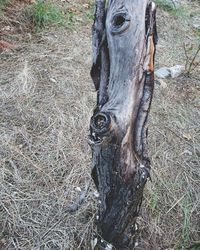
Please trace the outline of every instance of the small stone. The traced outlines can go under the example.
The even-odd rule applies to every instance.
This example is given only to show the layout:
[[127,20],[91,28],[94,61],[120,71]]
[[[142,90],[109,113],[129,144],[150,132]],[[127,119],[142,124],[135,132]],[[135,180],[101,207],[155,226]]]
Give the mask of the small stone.
[[161,78],[166,78],[170,76],[171,75],[170,72],[169,68],[165,67],[163,67],[161,68],[156,71],[155,72],[156,77]]
[[81,192],[82,191],[80,187],[76,187],[75,190],[79,192]]
[[95,198],[99,198],[99,192],[95,191],[93,194]]
[[135,245],[136,248],[137,246],[138,248],[139,244],[136,240]]
[[185,68],[183,65],[176,65],[174,66],[170,68],[169,67],[170,73],[172,78],[175,78],[179,76],[184,72]]
[[49,78],[50,81],[54,83],[58,82],[53,78]]

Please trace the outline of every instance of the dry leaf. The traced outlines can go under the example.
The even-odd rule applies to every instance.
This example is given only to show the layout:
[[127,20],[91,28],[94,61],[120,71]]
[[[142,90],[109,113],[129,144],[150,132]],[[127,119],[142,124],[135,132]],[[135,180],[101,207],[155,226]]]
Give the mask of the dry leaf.
[[186,133],[182,135],[184,139],[185,138],[187,140],[191,140],[192,138],[191,134],[190,133]]

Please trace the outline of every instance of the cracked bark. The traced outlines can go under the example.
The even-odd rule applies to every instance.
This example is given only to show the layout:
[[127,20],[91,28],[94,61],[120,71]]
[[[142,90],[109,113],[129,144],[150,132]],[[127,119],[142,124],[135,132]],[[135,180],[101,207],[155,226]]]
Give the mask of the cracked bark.
[[93,63],[91,71],[91,75],[97,92],[97,104],[90,122],[90,131],[89,140],[92,150],[92,176],[100,195],[98,229],[100,234],[104,240],[112,244],[118,249],[133,249],[134,245],[135,224],[141,205],[145,183],[150,176],[150,163],[147,150],[147,120],[152,98],[154,83],[154,66],[155,46],[157,42],[157,38],[155,16],[156,11],[154,3],[148,0],[111,0],[106,2],[105,0],[96,0],[96,9],[93,30]]

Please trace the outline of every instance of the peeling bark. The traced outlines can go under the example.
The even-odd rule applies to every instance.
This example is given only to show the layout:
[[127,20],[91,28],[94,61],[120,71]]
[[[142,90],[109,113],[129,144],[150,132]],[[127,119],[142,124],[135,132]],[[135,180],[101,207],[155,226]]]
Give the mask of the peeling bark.
[[143,189],[147,180],[150,176],[150,163],[147,152],[147,120],[152,98],[154,83],[154,66],[155,46],[157,42],[157,38],[155,16],[156,11],[154,3],[148,0],[111,0],[106,4],[106,0],[96,0],[96,7],[95,18],[93,28],[93,63],[91,71],[91,76],[97,91],[97,104],[90,122],[90,133],[89,140],[92,150],[93,163],[92,176],[100,195],[98,229],[100,234],[104,240],[112,244],[118,249],[133,249],[134,245],[135,224],[141,205],[143,194]]

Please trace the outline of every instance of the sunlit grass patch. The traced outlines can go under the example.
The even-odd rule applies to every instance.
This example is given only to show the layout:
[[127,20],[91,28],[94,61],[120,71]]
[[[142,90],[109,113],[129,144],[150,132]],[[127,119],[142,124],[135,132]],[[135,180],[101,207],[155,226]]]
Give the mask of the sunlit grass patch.
[[30,16],[31,19],[33,24],[36,31],[40,30],[40,29],[48,27],[50,25],[57,25],[67,27],[73,26],[72,25],[74,21],[74,14],[73,12],[69,12],[65,13],[59,8],[54,4],[45,2],[45,1],[40,0],[34,4],[29,7],[27,11]]
[[4,10],[6,6],[9,2],[11,0],[0,0],[0,21],[4,19],[5,18],[4,14]]
[[182,6],[176,6],[174,2],[171,0],[171,4],[170,1],[162,0],[156,0],[153,2],[155,2],[157,6],[165,11],[169,12],[171,15],[180,17],[184,17],[188,16],[188,13],[186,9]]

